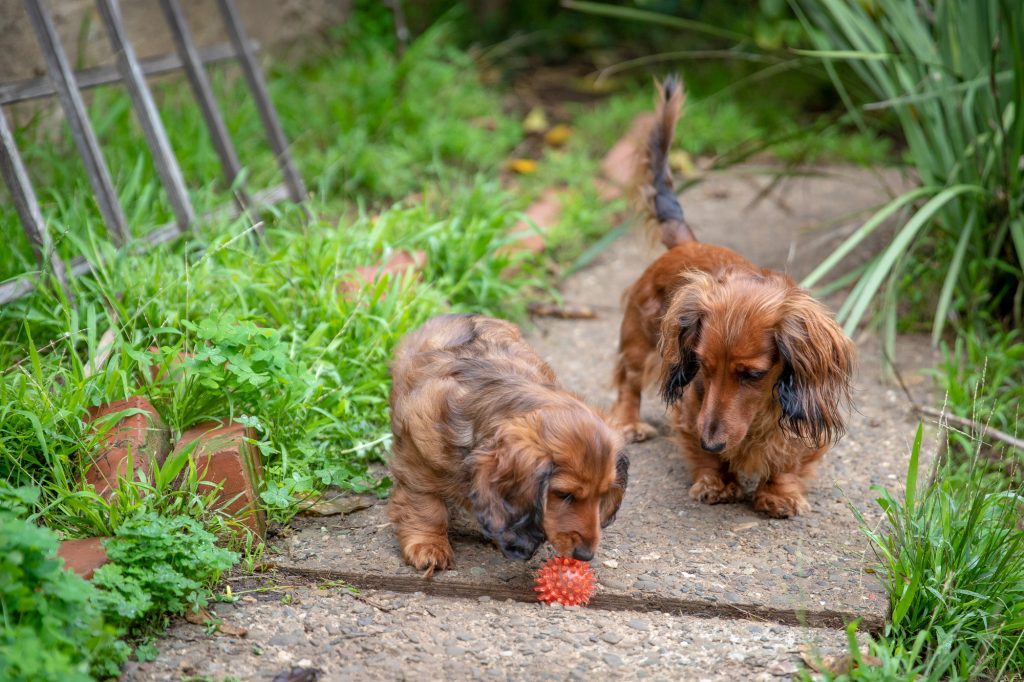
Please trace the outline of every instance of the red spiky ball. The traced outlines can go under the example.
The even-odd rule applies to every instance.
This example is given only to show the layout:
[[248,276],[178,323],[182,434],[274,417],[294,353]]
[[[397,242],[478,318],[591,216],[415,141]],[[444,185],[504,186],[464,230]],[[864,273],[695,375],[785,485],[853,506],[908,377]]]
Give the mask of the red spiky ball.
[[587,605],[596,588],[594,573],[588,563],[564,556],[555,556],[548,560],[537,572],[535,590],[540,601],[550,605],[556,602],[566,606]]

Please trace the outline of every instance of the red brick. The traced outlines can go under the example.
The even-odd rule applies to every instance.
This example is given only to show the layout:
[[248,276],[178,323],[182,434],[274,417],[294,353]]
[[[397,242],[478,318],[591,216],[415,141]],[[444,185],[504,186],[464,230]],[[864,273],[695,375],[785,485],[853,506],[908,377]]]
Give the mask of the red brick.
[[603,196],[613,198],[618,195],[631,184],[636,172],[636,166],[639,159],[639,153],[643,140],[654,121],[654,113],[646,112],[636,116],[627,132],[612,148],[605,156],[601,163],[601,170],[606,179],[613,184],[613,188],[598,186]]
[[142,409],[144,413],[130,415],[121,419],[115,424],[104,424],[101,428],[105,430],[99,451],[85,475],[85,482],[94,486],[98,494],[109,500],[117,486],[119,478],[138,480],[142,475],[147,480],[152,480],[153,462],[162,465],[170,449],[169,430],[148,400],[143,397],[137,396],[90,408],[88,422],[94,424],[103,417],[129,409]]
[[[177,379],[180,375],[185,361],[193,357],[190,353],[179,352],[175,358],[166,367],[162,367],[159,362],[149,367],[151,378],[155,381],[166,378]],[[148,348],[149,353],[159,354],[160,350],[157,346],[152,346]]]
[[542,252],[545,248],[545,242],[544,233],[557,224],[562,212],[562,206],[559,189],[549,187],[524,213],[529,220],[520,221],[510,230],[513,236],[522,235],[517,241],[508,247],[513,250],[526,249],[536,253]]
[[64,560],[64,568],[73,571],[87,580],[91,578],[96,569],[108,562],[107,553],[101,541],[108,538],[93,537],[93,538],[66,540],[61,542],[58,548],[57,555]]
[[222,485],[217,499],[221,510],[234,517],[249,528],[260,538],[264,536],[266,528],[265,514],[259,504],[258,489],[262,473],[258,449],[249,441],[257,436],[252,429],[235,421],[224,425],[211,422],[195,426],[185,432],[176,445],[175,452],[179,452],[195,441],[199,441],[190,455],[201,480]]
[[423,251],[410,252],[402,250],[393,251],[386,263],[367,266],[357,266],[354,272],[342,279],[338,286],[339,290],[345,293],[353,293],[359,291],[364,284],[372,282],[385,275],[391,276],[403,273],[407,270],[412,269],[417,272],[421,271],[425,266],[427,261],[427,254]]

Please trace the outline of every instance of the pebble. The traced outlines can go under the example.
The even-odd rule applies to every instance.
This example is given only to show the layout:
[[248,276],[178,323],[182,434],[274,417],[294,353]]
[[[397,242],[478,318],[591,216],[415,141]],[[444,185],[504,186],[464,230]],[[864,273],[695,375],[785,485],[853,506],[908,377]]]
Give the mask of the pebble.
[[623,663],[620,657],[613,653],[605,653],[602,657],[606,664],[612,667],[620,667]]
[[606,642],[613,645],[618,644],[623,638],[622,634],[612,631],[607,631],[601,635],[601,639]]
[[649,623],[645,621],[636,619],[632,619],[627,621],[627,625],[632,628],[636,630],[643,631],[648,631],[650,627]]

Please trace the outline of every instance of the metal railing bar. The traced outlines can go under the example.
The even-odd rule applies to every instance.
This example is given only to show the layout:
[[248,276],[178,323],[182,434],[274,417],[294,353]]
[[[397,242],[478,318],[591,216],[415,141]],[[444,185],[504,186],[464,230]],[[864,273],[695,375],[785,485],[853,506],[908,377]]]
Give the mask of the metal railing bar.
[[194,214],[182,174],[156,107],[125,31],[118,0],[95,0],[125,84],[157,170],[166,191],[179,228],[183,232],[190,229]]
[[218,4],[231,40],[239,54],[238,58],[259,112],[271,146],[282,172],[285,184],[289,190],[292,201],[302,205],[306,198],[306,188],[294,165],[289,149],[288,143],[270,98],[262,72],[250,47],[250,43],[233,0],[218,0]]
[[[190,28],[178,0],[160,0],[165,15],[175,41],[179,57],[204,118],[213,144],[220,160],[226,183],[229,188],[234,186],[237,179],[241,172],[241,164],[227,128],[203,65],[203,60],[195,45]],[[253,201],[244,188],[238,187],[233,191],[242,211]]]
[[43,4],[43,0],[23,0],[46,61],[49,75],[54,85],[83,162],[102,216],[112,239],[118,244],[123,244],[129,234],[126,219],[115,192],[109,173],[90,123],[73,74],[48,11]]
[[[58,94],[48,76],[0,84],[0,104],[9,104],[54,96]],[[76,81],[79,91],[120,82],[121,76],[116,66],[108,65],[88,68],[75,72]],[[139,65],[144,75],[148,77],[162,75],[176,71],[184,66],[179,54],[169,54],[140,60]],[[233,45],[229,43],[223,43],[198,50],[199,59],[204,64],[214,64],[234,59],[238,56]],[[261,46],[253,40],[250,47],[257,52]]]
[[[137,251],[143,254],[156,246],[176,240],[182,234],[178,229],[175,221],[158,227],[138,240]],[[32,293],[37,287],[28,277],[0,283],[0,305],[20,299]],[[290,190],[284,183],[253,193],[251,206],[255,208],[272,206],[290,199]],[[234,202],[214,208],[202,214],[199,223],[226,216],[235,217],[242,216],[242,212]],[[98,265],[79,255],[71,260],[67,268],[67,274],[77,277],[93,273]]]
[[11,193],[14,205],[41,270],[49,269],[56,277],[66,295],[70,295],[67,283],[64,263],[56,253],[31,182],[26,170],[12,132],[9,127],[4,112],[0,109],[0,174]]

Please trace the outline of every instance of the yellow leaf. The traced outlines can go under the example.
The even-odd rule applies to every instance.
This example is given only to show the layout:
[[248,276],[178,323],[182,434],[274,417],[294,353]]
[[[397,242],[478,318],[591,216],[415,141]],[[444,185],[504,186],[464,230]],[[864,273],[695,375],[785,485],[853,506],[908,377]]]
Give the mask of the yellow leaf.
[[691,177],[695,175],[695,169],[691,158],[689,154],[681,149],[670,152],[668,159],[670,168],[680,173],[685,177]]
[[543,132],[550,126],[545,112],[543,108],[538,106],[530,110],[523,122],[523,130],[527,133],[535,133],[539,134]]
[[521,174],[531,174],[537,171],[537,162],[530,159],[513,159],[508,164],[510,169],[515,172]]
[[564,124],[557,124],[545,133],[545,141],[548,145],[555,146],[560,146],[564,144],[571,135],[572,131],[568,125]]

